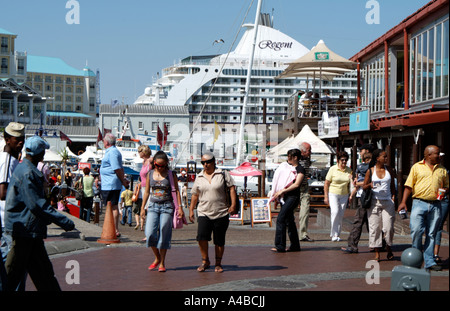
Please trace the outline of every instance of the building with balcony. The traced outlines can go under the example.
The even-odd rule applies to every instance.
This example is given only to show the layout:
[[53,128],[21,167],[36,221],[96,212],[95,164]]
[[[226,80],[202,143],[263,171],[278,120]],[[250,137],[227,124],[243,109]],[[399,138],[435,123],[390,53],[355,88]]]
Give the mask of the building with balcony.
[[359,63],[358,80],[361,90],[358,100],[358,111],[351,115],[348,122],[341,122],[338,143],[340,147],[353,147],[356,155],[356,145],[369,142],[387,151],[390,165],[396,169],[399,189],[401,194],[403,185],[412,165],[423,158],[423,150],[428,145],[438,145],[445,154],[443,165],[448,168],[450,164],[449,160],[450,148],[446,138],[450,131],[449,122],[449,0],[433,0],[405,19],[399,24],[354,55],[351,60]]

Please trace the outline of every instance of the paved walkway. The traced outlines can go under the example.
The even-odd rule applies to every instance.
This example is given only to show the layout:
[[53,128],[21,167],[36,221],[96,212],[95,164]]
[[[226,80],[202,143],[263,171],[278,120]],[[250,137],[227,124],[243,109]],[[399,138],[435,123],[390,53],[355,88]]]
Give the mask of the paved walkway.
[[[269,250],[273,245],[275,225],[271,227],[267,224],[259,224],[252,228],[249,224],[232,223],[228,231],[225,254],[223,260],[224,273],[214,273],[214,249],[210,246],[210,256],[213,267],[202,274],[196,271],[202,260],[195,240],[196,224],[191,224],[180,230],[174,230],[172,249],[168,251],[166,263],[167,272],[148,271],[148,267],[153,260],[151,249],[145,247],[142,240],[143,232],[127,226],[121,226],[121,243],[108,246],[95,242],[101,235],[102,230],[100,226],[89,224],[73,217],[77,230],[67,233],[53,225],[49,226],[49,238],[45,241],[57,276],[63,290],[69,291],[220,291],[390,291],[392,268],[401,264],[400,257],[403,251],[410,246],[410,235],[396,235],[394,239],[394,260],[389,261],[385,259],[378,263],[371,261],[375,255],[368,250],[368,233],[363,233],[358,254],[346,254],[339,250],[345,244],[354,210],[347,210],[344,222],[344,231],[339,242],[331,242],[328,229],[322,225],[321,217],[327,217],[327,209],[310,218],[309,235],[316,241],[312,242],[301,242],[302,251],[293,253],[273,253]],[[431,291],[449,291],[448,261],[449,255],[448,234],[444,234],[441,256],[444,260],[444,271],[431,273]],[[73,277],[79,266],[79,284],[70,284],[77,280]],[[27,286],[27,290],[33,290],[34,286],[29,280]]]

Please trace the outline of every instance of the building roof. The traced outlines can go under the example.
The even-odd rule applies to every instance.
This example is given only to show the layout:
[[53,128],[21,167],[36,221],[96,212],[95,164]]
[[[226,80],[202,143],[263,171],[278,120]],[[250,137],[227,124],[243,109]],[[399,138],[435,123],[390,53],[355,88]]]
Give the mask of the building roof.
[[429,16],[437,12],[445,14],[446,11],[448,15],[448,10],[443,10],[449,4],[449,0],[432,0],[415,12],[406,18],[396,26],[374,41],[350,58],[350,60],[355,61],[360,60],[376,50],[384,46],[384,42],[402,34],[404,30],[414,25]]
[[127,110],[127,114],[136,114],[141,115],[145,114],[160,115],[158,114],[171,116],[176,115],[182,115],[189,116],[189,111],[187,106],[172,106],[168,105],[164,106],[144,105],[130,105],[126,106],[124,105],[116,106],[112,107],[111,105],[104,104],[100,106],[100,113],[116,113],[118,114],[126,110]]
[[0,34],[13,35],[17,35],[15,34],[10,32],[2,28],[0,28]]
[[28,55],[27,60],[27,71],[30,72],[43,73],[63,75],[80,76],[85,76],[85,71],[83,70],[76,69],[72,67],[65,63],[62,59],[53,57],[40,56]]

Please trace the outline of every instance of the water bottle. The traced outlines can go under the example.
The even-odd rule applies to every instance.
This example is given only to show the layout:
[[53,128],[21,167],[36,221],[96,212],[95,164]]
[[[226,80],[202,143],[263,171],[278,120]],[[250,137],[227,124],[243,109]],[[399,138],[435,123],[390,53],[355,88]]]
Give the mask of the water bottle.
[[407,214],[405,210],[403,208],[400,212],[399,210],[399,214],[401,218],[401,219],[405,219],[407,218]]

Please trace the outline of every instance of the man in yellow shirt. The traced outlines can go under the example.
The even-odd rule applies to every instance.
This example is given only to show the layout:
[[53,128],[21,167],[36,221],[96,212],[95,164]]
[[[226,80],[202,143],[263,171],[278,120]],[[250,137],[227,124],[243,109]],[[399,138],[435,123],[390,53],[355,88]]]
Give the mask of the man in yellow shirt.
[[[413,201],[410,219],[410,223],[412,242],[412,246],[420,250],[424,249],[424,260],[426,269],[438,271],[442,270],[442,267],[436,264],[433,257],[434,243],[441,215],[441,203],[438,199],[438,192],[439,188],[444,188],[448,192],[449,184],[449,177],[445,168],[439,164],[440,160],[439,156],[440,150],[438,146],[430,145],[425,148],[424,155],[424,160],[414,164],[406,181],[402,201],[399,206],[398,211],[406,209],[406,201],[412,193]],[[422,246],[422,235],[426,233],[425,244]]]
[[121,197],[122,203],[124,208],[123,211],[121,223],[123,225],[125,225],[125,221],[128,220],[129,227],[130,226],[132,226],[132,207],[133,203],[132,199],[133,193],[129,188],[129,185],[127,185],[125,190],[122,192]]

